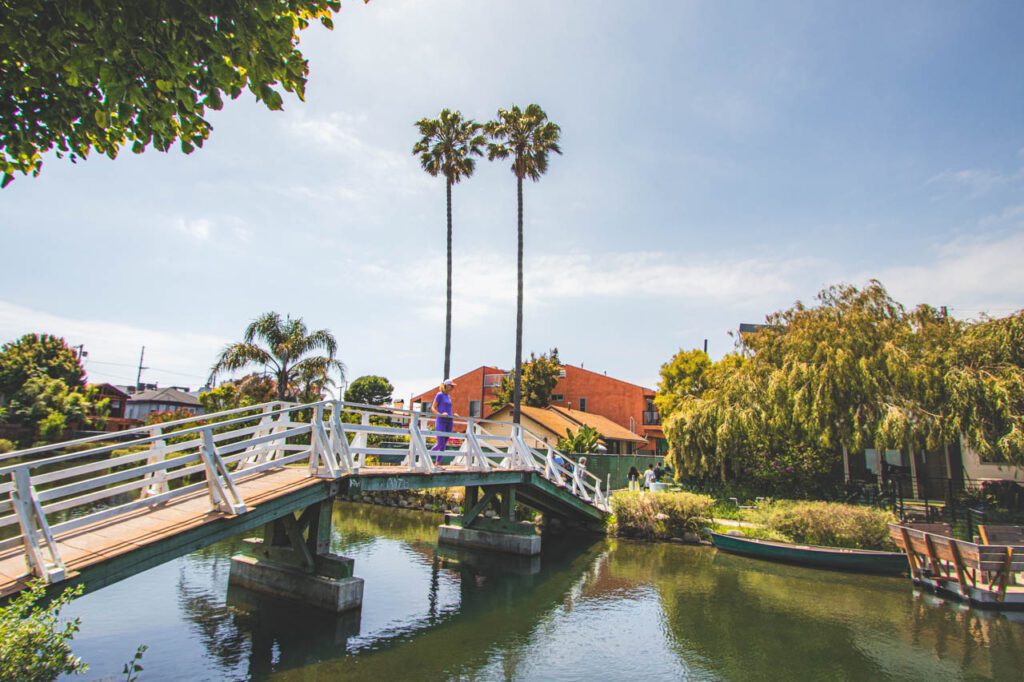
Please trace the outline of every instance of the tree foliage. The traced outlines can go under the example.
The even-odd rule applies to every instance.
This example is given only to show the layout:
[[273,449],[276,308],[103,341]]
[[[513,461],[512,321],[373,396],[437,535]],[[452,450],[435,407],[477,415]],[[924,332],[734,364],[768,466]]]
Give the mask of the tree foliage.
[[61,609],[82,593],[83,586],[65,589],[57,598],[47,602],[45,596],[45,585],[40,581],[34,581],[0,610],[0,680],[23,682],[48,682],[62,675],[85,672],[88,666],[72,653],[70,643],[80,626],[80,619],[62,620],[60,616]]
[[[552,392],[556,385],[560,375],[561,367],[557,348],[553,348],[548,352],[537,356],[531,352],[530,359],[522,366],[522,391],[523,401],[528,407],[544,407],[549,404]],[[513,402],[514,392],[514,384],[512,375],[507,374],[502,377],[500,384],[495,390],[494,396],[489,403],[492,409],[498,409]]]
[[566,429],[566,437],[559,440],[557,447],[560,451],[575,454],[588,454],[597,452],[600,439],[600,433],[594,428],[587,425],[582,425],[574,434],[570,429]]
[[332,14],[340,10],[340,0],[269,0],[215,3],[192,0],[137,2],[104,2],[23,0],[4,4],[0,16],[0,165],[5,186],[16,172],[39,174],[43,154],[55,148],[59,157],[84,158],[93,150],[112,158],[128,143],[137,154],[150,145],[163,152],[177,141],[186,154],[209,138],[212,127],[206,117],[206,109],[221,110],[225,97],[237,98],[247,89],[272,110],[283,108],[282,91],[293,92],[303,100],[309,66],[298,47],[299,33],[314,21],[332,29]]
[[346,389],[344,401],[372,405],[385,405],[391,402],[394,387],[385,377],[373,375],[367,375],[356,378]]
[[101,426],[109,411],[109,400],[105,398],[99,399],[95,388],[90,386],[72,389],[62,380],[42,374],[35,374],[29,378],[11,398],[4,409],[5,417],[10,422],[33,427],[38,438],[45,442],[57,442],[69,428],[76,429]]
[[242,341],[227,345],[212,368],[209,380],[212,385],[219,373],[234,371],[255,365],[267,367],[276,379],[277,399],[308,398],[314,394],[318,397],[327,385],[333,383],[332,372],[344,377],[344,365],[336,359],[337,343],[332,333],[324,329],[310,332],[301,318],[281,317],[277,312],[268,312],[255,319],[245,330]]
[[742,338],[739,351],[705,367],[691,354],[681,353],[664,366],[657,400],[670,446],[669,460],[688,474],[730,470],[770,481],[813,481],[836,469],[844,451],[859,452],[865,448],[934,449],[963,435],[970,446],[989,459],[1015,463],[1024,461],[1024,311],[1003,319],[967,324],[924,304],[910,311],[892,299],[880,283],[873,281],[862,289],[842,284],[821,291],[814,306],[796,305],[768,316],[765,328]]
[[76,353],[69,347],[64,339],[47,334],[26,334],[18,339],[4,344],[0,349],[0,402],[18,392],[32,375],[43,375],[60,380],[70,389],[84,385],[85,373]]

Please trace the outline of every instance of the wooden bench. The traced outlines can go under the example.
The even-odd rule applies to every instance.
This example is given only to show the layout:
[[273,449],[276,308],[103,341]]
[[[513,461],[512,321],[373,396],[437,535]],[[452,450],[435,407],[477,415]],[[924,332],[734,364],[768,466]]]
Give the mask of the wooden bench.
[[988,590],[997,592],[1000,602],[1005,597],[1006,589],[1012,574],[1024,570],[1024,544],[978,544],[955,539],[948,535],[926,530],[921,526],[938,526],[943,531],[948,532],[949,524],[924,524],[908,525],[889,524],[890,536],[897,545],[907,553],[912,578],[927,578],[938,583],[954,582],[958,584],[962,594],[968,595],[968,587],[979,588],[988,583]]
[[1024,545],[1024,526],[994,525],[979,525],[978,528],[983,545]]

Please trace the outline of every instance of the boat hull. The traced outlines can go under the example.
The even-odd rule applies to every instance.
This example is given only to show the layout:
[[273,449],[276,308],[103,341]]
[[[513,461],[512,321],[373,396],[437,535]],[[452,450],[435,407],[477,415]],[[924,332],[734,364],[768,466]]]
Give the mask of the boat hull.
[[749,557],[810,567],[864,573],[895,575],[908,572],[908,566],[906,555],[901,553],[864,550],[844,549],[764,541],[738,536],[734,536],[711,532],[712,543],[718,550]]

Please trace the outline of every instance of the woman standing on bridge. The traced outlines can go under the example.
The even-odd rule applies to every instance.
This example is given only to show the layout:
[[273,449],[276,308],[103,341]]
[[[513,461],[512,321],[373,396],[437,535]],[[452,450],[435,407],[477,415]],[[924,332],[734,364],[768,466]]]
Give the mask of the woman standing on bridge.
[[[432,404],[432,411],[438,415],[435,420],[434,430],[440,432],[450,432],[453,427],[453,411],[450,393],[455,384],[451,379],[445,379],[439,388],[439,392],[435,397]],[[445,452],[449,437],[438,435],[432,451]],[[439,466],[442,462],[440,453],[435,458],[435,464]]]

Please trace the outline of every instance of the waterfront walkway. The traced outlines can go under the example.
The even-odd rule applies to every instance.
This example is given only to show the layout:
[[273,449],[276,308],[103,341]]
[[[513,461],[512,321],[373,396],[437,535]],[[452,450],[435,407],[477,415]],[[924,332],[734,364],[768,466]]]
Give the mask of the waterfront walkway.
[[[418,412],[328,401],[305,405],[271,403],[119,433],[120,442],[109,443],[110,435],[6,454],[0,458],[0,496],[0,527],[10,535],[0,543],[0,598],[19,592],[33,576],[54,584],[84,582],[91,591],[210,544],[286,517],[332,498],[360,492],[448,487],[504,487],[515,490],[518,500],[540,511],[586,522],[601,522],[609,509],[602,482],[580,468],[552,448],[540,451],[525,444],[534,437],[519,426],[472,419],[456,419],[456,432],[438,433],[428,429],[432,422]],[[445,452],[446,466],[435,466],[427,441],[438,434],[461,438],[460,450]]]

